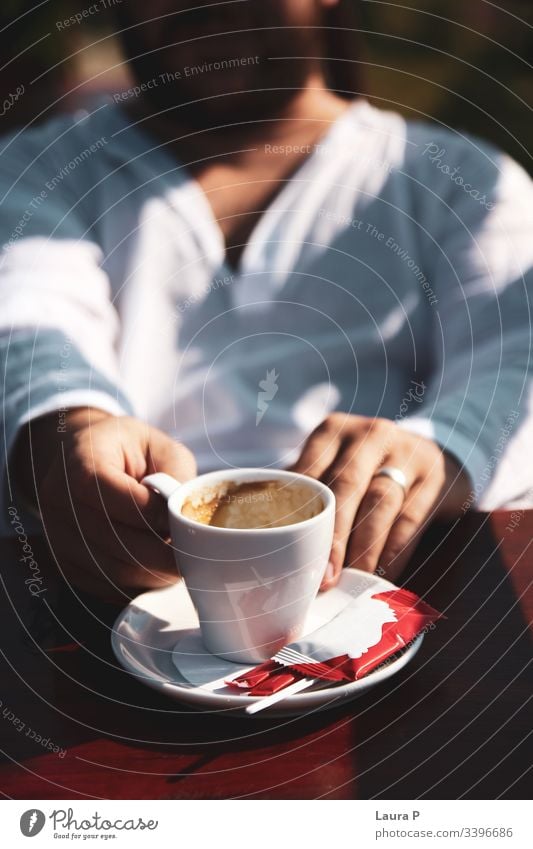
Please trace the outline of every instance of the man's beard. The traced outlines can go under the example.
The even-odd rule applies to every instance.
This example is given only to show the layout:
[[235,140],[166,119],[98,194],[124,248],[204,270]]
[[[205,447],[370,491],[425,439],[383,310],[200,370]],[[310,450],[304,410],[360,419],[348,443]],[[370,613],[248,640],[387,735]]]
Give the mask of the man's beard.
[[[287,67],[289,60],[250,55],[254,49],[243,51],[244,37],[229,35],[226,49],[217,51],[217,59],[208,58],[204,62],[200,49],[190,64],[199,66],[192,76],[186,77],[186,60],[178,67],[174,67],[165,59],[179,50],[179,34],[169,37],[168,43],[154,50],[142,36],[142,25],[132,26],[126,15],[117,10],[121,31],[117,33],[138,85],[149,83],[143,92],[144,103],[155,112],[174,112],[173,119],[197,129],[269,118],[280,114],[305,84],[305,61],[295,60]],[[235,74],[231,74],[232,83],[224,87],[224,70],[209,70],[218,61],[242,58],[246,60],[241,83],[236,83]],[[205,43],[209,55],[209,38]],[[178,42],[178,46],[172,46],[173,41]]]

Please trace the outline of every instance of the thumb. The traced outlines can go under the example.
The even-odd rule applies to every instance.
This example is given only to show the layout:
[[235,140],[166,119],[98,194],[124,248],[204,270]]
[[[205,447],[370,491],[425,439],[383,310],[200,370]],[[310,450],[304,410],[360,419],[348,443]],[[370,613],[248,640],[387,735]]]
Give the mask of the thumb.
[[[158,473],[165,473],[171,476],[181,483],[185,482],[196,476],[196,462],[193,454],[186,446],[156,428],[150,427],[145,437],[145,471],[143,476]],[[142,511],[146,520],[163,536],[169,536],[168,515],[166,501],[153,491],[137,484],[138,488],[144,491],[143,495],[145,499]]]

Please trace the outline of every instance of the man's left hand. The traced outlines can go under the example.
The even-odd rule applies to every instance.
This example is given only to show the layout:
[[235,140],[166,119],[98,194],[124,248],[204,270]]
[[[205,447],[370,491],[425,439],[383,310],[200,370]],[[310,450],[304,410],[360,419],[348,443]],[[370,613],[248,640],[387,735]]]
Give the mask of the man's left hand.
[[[454,458],[429,439],[403,430],[390,420],[332,413],[310,435],[293,470],[323,481],[334,491],[337,502],[334,538],[330,561],[321,588],[327,590],[337,583],[344,565],[370,572],[382,569],[385,577],[395,580],[405,566],[422,532],[433,518],[451,518],[460,514],[461,506],[468,498],[471,487],[470,479]],[[383,466],[400,469],[406,477],[406,489],[390,478],[376,473]]]

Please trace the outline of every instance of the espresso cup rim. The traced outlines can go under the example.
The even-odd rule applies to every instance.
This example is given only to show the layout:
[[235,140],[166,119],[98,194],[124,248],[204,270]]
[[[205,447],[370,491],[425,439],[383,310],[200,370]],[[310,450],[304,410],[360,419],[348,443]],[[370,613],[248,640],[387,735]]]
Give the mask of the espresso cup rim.
[[[322,518],[328,512],[335,509],[335,496],[331,489],[325,484],[305,474],[277,469],[272,470],[258,467],[256,468],[244,468],[232,470],[221,470],[205,473],[181,485],[170,497],[168,501],[168,509],[174,519],[195,530],[201,529],[205,533],[226,535],[275,534],[289,533],[296,528],[305,529]],[[238,484],[249,482],[258,482],[262,479],[294,480],[303,482],[319,491],[324,500],[324,505],[322,510],[314,516],[304,520],[286,525],[275,527],[241,528],[231,528],[209,525],[183,515],[181,508],[183,502],[195,484],[201,483],[205,478],[228,479]],[[180,508],[173,507],[176,500],[180,502]],[[262,473],[258,478],[248,476]],[[240,479],[241,474],[246,475]]]

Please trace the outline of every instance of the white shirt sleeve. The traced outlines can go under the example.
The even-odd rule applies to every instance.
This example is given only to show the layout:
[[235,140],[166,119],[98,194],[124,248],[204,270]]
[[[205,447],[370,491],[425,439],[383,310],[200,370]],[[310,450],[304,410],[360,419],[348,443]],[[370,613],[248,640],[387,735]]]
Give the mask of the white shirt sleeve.
[[[438,302],[434,311],[432,376],[418,415],[408,416],[398,426],[433,439],[460,461],[470,476],[472,488],[468,503],[489,511],[522,498],[533,502],[533,466],[529,457],[533,443],[533,372],[531,358],[531,305],[533,298],[533,186],[527,174],[509,158],[485,146],[459,160],[461,181],[439,161],[428,162],[426,205],[420,216],[437,216],[441,222],[440,233],[428,262]],[[469,146],[462,141],[463,153]]]
[[[3,377],[2,410],[3,449],[0,458],[0,532],[10,532],[6,504],[16,498],[9,468],[9,455],[20,427],[34,417],[57,411],[59,433],[62,424],[59,413],[69,407],[90,405],[117,415],[132,413],[131,405],[118,387],[118,365],[116,357],[116,342],[119,330],[118,316],[111,302],[109,282],[101,267],[101,249],[87,234],[87,225],[73,190],[52,182],[58,167],[49,153],[54,123],[26,137],[24,133],[18,140],[6,139],[0,154],[0,324],[0,366]],[[27,517],[27,528],[35,524]]]

